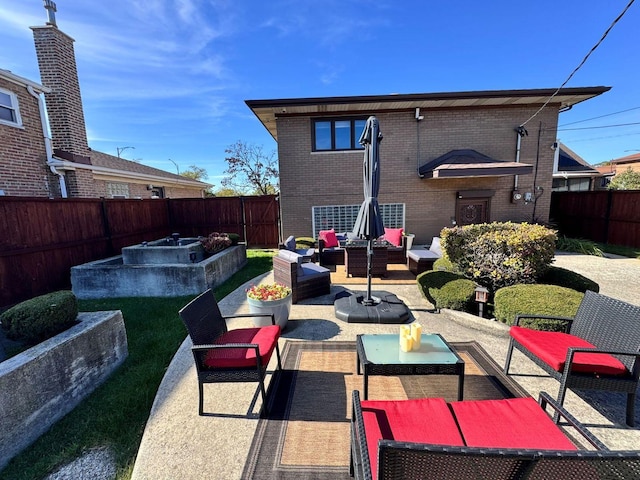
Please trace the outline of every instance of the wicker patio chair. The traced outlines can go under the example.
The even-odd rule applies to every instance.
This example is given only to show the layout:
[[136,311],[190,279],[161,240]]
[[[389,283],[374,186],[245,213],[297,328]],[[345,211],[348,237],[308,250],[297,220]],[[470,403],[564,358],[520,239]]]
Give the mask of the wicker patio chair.
[[[260,413],[264,410],[268,413],[264,380],[268,363],[274,350],[277,357],[277,371],[282,369],[278,341],[280,334],[280,327],[276,324],[273,314],[242,314],[230,316],[222,316],[213,293],[210,288],[180,310],[179,315],[185,324],[193,344],[192,350],[197,372],[199,391],[199,415],[203,415],[203,383],[239,382],[258,382],[263,401]],[[271,317],[272,325],[263,327],[243,328],[228,330],[226,320],[230,318],[251,317],[258,316]]]

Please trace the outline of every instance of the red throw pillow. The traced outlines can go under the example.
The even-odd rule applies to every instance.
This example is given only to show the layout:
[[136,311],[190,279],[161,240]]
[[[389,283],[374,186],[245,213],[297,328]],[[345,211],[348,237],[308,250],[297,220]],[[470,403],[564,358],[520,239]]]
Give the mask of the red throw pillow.
[[323,240],[325,244],[325,248],[337,247],[339,244],[334,228],[330,230],[323,230],[319,231],[319,239]]
[[402,245],[402,239],[403,229],[401,228],[398,229],[388,228],[385,227],[385,234],[384,236],[387,241],[393,245],[398,247]]

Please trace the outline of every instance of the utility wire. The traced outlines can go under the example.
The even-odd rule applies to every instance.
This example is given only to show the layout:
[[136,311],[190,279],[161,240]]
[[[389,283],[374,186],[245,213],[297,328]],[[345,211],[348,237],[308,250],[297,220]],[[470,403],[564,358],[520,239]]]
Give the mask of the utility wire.
[[589,121],[602,118],[619,114],[628,112],[629,111],[640,109],[640,106],[620,111],[607,114],[582,120],[572,122],[560,125],[558,127],[562,127]]
[[569,81],[585,63],[589,57],[598,47],[601,44],[612,29],[624,15],[635,1],[636,0],[631,0],[624,9],[607,29],[600,39],[591,49],[579,64],[562,84],[536,112],[520,126],[524,126],[540,113]]
[[558,131],[563,131],[584,130],[597,129],[604,128],[608,128],[626,126],[636,125],[640,125],[640,122],[632,122],[634,123],[617,124],[611,125],[597,126],[589,127],[567,128],[558,129]]

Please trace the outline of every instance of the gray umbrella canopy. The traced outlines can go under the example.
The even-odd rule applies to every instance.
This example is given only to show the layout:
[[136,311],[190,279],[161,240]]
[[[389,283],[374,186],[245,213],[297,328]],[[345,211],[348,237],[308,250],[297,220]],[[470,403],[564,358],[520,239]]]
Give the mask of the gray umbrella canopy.
[[363,163],[364,183],[364,200],[361,206],[354,226],[353,233],[369,240],[375,239],[384,233],[384,227],[379,208],[377,197],[379,192],[380,182],[380,167],[379,146],[382,136],[379,126],[379,122],[375,116],[370,116],[366,122],[365,127],[359,140],[359,143],[364,146],[364,159]]
[[374,305],[381,300],[371,296],[371,282],[373,247],[373,240],[384,233],[384,227],[377,198],[380,185],[380,167],[379,146],[382,136],[376,116],[369,116],[359,141],[364,147],[363,171],[364,175],[364,200],[361,206],[352,232],[368,240],[367,257],[367,291],[366,296],[363,300],[363,305]]

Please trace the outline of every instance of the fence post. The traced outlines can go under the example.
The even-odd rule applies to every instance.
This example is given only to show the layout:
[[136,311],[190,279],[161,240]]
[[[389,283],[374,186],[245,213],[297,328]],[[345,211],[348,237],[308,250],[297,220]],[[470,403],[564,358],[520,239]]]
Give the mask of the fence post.
[[114,256],[114,250],[111,232],[109,223],[105,198],[101,196],[101,211],[102,215],[103,227],[104,234],[107,240],[107,248],[108,256]]
[[605,213],[605,224],[604,229],[605,227],[604,235],[605,243],[609,245],[609,236],[610,216],[612,207],[613,195],[613,190],[609,189],[607,192],[607,201]]

